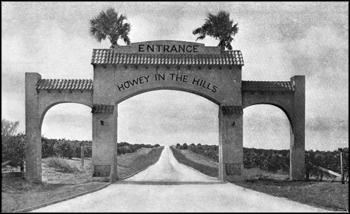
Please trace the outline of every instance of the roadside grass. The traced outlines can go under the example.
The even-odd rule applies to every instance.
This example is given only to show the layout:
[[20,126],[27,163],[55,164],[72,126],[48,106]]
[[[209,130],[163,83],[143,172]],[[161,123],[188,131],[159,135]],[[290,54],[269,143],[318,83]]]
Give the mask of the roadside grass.
[[96,181],[102,181],[98,180],[92,178],[93,168],[91,158],[84,158],[84,166],[82,170],[81,166],[81,158],[63,159],[64,165],[68,165],[70,167],[75,168],[75,170],[70,172],[63,170],[59,167],[55,168],[56,167],[50,167],[47,163],[51,162],[51,158],[42,159],[42,179],[44,183],[51,184],[65,184],[70,185],[75,184],[86,183]]
[[341,182],[317,181],[291,181],[287,180],[265,179],[261,179],[259,180],[248,180],[244,182],[234,182],[234,184],[250,189],[268,194],[279,197],[284,197],[289,199],[295,201],[317,207],[333,211],[349,211],[349,183],[341,184]]
[[53,157],[51,158],[47,158],[45,161],[46,165],[49,167],[55,168],[55,169],[60,171],[64,173],[70,173],[79,172],[80,170],[76,164],[68,161],[69,160],[61,158]]
[[193,168],[209,176],[214,177],[218,177],[218,164],[208,158],[198,154],[192,152],[188,150],[178,150],[172,146],[170,147],[173,152],[174,156],[177,160],[180,163],[184,164]]
[[48,203],[81,193],[89,191],[94,190],[106,184],[101,182],[94,182],[75,184],[49,184],[51,183],[36,184],[30,183],[25,180],[21,178],[15,177],[17,178],[2,178],[2,201],[1,212],[14,212],[18,210],[26,209],[43,204]]
[[[257,168],[252,168],[250,169],[244,169],[243,173],[246,177],[246,181],[232,182],[232,183],[248,189],[250,189],[268,194],[279,197],[283,197],[305,204],[333,211],[349,211],[349,183],[343,184],[340,182],[325,181],[321,182],[316,180],[312,181],[289,181],[289,175],[285,173],[270,173]],[[181,150],[171,147],[171,148],[176,159],[181,163],[191,167],[207,175],[217,177],[218,173],[218,163],[213,164],[210,159],[201,155],[192,152],[188,150]]]
[[164,148],[163,145],[162,147],[154,148],[153,149],[149,148],[143,148],[138,151],[139,152],[125,154],[119,157],[118,162],[118,176],[119,180],[122,180],[132,176],[154,164],[158,161],[162,152]]
[[[14,170],[2,170],[2,201],[1,212],[14,212],[47,203],[51,203],[58,200],[80,194],[100,188],[108,184],[108,182],[97,181],[92,177],[93,169],[91,158],[86,158],[84,161],[84,169],[80,168],[81,159],[77,158],[56,160],[53,158],[47,158],[42,160],[42,184],[37,184],[28,182],[19,175],[18,169]],[[118,156],[118,174],[121,179],[131,176],[153,164],[158,160],[162,151],[163,147],[153,149],[149,148],[140,149],[136,152]],[[74,169],[74,171],[70,171],[70,167]]]

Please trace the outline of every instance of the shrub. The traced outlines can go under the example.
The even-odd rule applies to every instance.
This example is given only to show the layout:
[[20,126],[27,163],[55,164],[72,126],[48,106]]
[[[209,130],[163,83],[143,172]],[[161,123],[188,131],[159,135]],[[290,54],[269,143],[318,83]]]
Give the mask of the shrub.
[[60,156],[57,153],[57,148],[55,148],[55,144],[59,143],[56,141],[58,140],[49,139],[42,137],[42,158],[53,157]]
[[153,145],[147,144],[130,144],[126,142],[120,142],[122,143],[117,143],[117,154],[120,154],[133,153],[137,151],[142,148],[157,148],[161,146],[158,144]]
[[10,165],[16,167],[20,166],[21,167],[21,171],[23,171],[23,162],[25,155],[25,150],[26,144],[25,135],[23,134],[19,134],[14,136],[9,136],[5,138],[2,138],[2,161],[5,161],[10,160],[9,166]]
[[44,137],[42,139],[42,156],[43,158],[52,157],[66,157],[70,159],[74,157],[80,158],[81,152],[81,143],[84,143],[84,157],[92,157],[92,141],[84,141],[60,139],[48,139]]
[[18,120],[17,122],[13,122],[2,119],[1,124],[2,128],[1,132],[2,150],[2,161],[10,161],[10,165],[14,167],[18,167],[19,166],[21,167],[21,171],[23,171],[23,163],[25,151],[26,144],[25,135],[23,134],[17,134],[17,129],[19,124]]
[[62,157],[66,157],[70,159],[72,159],[73,155],[73,149],[71,144],[65,140],[64,140],[60,142],[59,146],[60,152],[61,150],[61,155]]
[[74,164],[69,162],[68,160],[60,158],[54,157],[52,158],[48,158],[46,161],[46,163],[48,167],[52,167],[63,172],[70,173],[78,172],[80,171],[78,167]]

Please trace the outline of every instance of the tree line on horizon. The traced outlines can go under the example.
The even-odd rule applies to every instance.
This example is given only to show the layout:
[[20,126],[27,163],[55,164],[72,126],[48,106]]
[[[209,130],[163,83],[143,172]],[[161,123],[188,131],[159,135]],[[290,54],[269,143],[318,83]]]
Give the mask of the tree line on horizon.
[[[270,172],[275,172],[289,173],[289,150],[260,149],[254,148],[243,148],[244,167],[248,169],[251,168],[258,168]],[[2,162],[10,160],[9,166],[20,167],[23,172],[23,166],[26,144],[27,146],[25,134],[16,132],[20,122],[11,122],[3,119],[1,135],[2,141]],[[92,158],[92,141],[84,140],[85,141],[61,139],[51,139],[42,137],[42,158],[52,157],[75,158],[81,158],[81,144],[84,143],[84,156]],[[309,150],[305,151],[306,177],[314,176],[318,176],[321,180],[324,175],[321,171],[317,170],[313,165],[319,166],[331,170],[340,174],[340,155],[338,150],[330,151]],[[188,145],[185,143],[181,144],[177,143],[174,147],[179,150],[189,150],[193,152],[209,158],[216,162],[219,162],[219,145],[204,145],[200,144],[195,145],[194,143]],[[159,144],[152,145],[150,144],[132,144],[125,142],[117,143],[117,155],[132,153],[142,148],[156,148],[160,146]],[[343,149],[343,161],[344,173],[348,175],[349,167],[349,150],[347,147]]]
[[[283,150],[267,149],[247,148],[243,147],[243,157],[244,167],[248,169],[253,168],[258,168],[265,171],[275,173],[289,173],[290,159],[290,149],[285,149]],[[340,165],[340,154],[338,150],[331,151],[307,150],[305,152],[306,174],[306,179],[315,176],[322,180],[325,174],[314,166],[319,166],[330,170],[339,173],[341,172]],[[174,147],[179,150],[188,150],[198,154],[209,158],[218,163],[219,161],[219,145],[211,145],[193,144],[187,145],[186,143],[182,144],[177,143]],[[344,174],[348,176],[349,166],[349,148],[346,147],[342,149],[343,151],[343,162]]]
[[[4,119],[2,121],[2,129],[1,133],[2,145],[2,162],[11,161],[7,164],[14,167],[20,167],[22,172],[24,169],[24,165],[25,149],[27,145],[26,135],[17,131],[19,122],[11,122]],[[77,158],[81,158],[81,145],[84,144],[84,157],[91,158],[92,156],[92,141],[86,140],[70,140],[62,138],[63,139],[53,139],[42,137],[42,158],[54,157],[69,158],[67,159]],[[160,146],[159,144],[152,145],[150,144],[131,144],[127,142],[118,142],[117,145],[117,155],[120,155],[128,153],[132,153],[142,148],[156,148]]]

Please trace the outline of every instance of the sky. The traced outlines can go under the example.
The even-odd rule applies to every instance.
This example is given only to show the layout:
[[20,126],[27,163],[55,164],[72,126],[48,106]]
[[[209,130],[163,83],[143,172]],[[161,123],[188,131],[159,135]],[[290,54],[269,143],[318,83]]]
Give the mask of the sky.
[[[97,42],[89,33],[89,21],[102,11],[111,8],[126,16],[131,28],[129,36],[132,43],[155,40],[177,40],[195,42],[197,37],[191,32],[203,24],[208,14],[224,10],[230,13],[230,18],[238,24],[239,30],[232,45],[234,49],[242,51],[245,64],[242,69],[242,80],[271,81],[289,81],[293,75],[306,75],[306,150],[332,150],[348,146],[349,62],[349,39],[348,34],[349,2],[1,2],[1,66],[1,119],[20,122],[19,131],[25,132],[25,99],[24,80],[25,72],[36,72],[46,79],[93,79],[93,68],[91,64],[92,49],[110,48],[109,41]],[[178,143],[218,144],[218,106],[205,98],[185,92],[161,90],[140,94],[121,103],[118,107],[118,142],[171,145]],[[269,105],[256,105],[244,109],[244,147],[272,149],[290,149],[290,124],[285,114],[279,108]],[[90,108],[79,104],[60,104],[51,108],[45,116],[42,127],[42,133],[45,137],[84,140],[92,140],[92,117]],[[209,37],[196,42],[215,47],[219,42]],[[119,45],[125,45],[121,40]]]

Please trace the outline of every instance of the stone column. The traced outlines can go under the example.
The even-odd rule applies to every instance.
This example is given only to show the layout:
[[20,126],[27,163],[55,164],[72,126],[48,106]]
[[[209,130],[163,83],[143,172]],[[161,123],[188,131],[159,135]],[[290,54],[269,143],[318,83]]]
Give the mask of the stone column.
[[294,107],[294,114],[292,120],[293,125],[291,133],[290,156],[290,180],[305,180],[305,76],[292,76],[291,80],[295,88],[293,109]]
[[110,177],[112,168],[114,147],[113,142],[114,144],[114,138],[113,133],[115,130],[114,117],[113,113],[114,109],[114,105],[98,105],[94,104],[92,110],[93,115],[92,119],[93,133],[92,138],[93,136],[92,143],[92,159],[94,170],[93,177]]
[[113,139],[113,148],[110,149],[113,149],[113,157],[112,168],[110,177],[110,181],[113,183],[117,181],[118,179],[117,162],[117,150],[118,132],[118,106],[117,103],[114,107],[114,116],[113,114],[114,122]]
[[223,181],[237,181],[244,180],[243,171],[244,167],[243,162],[243,113],[242,106],[221,106],[219,111],[219,121],[220,149],[219,148],[220,155],[219,178]]
[[25,73],[25,114],[26,118],[25,122],[26,138],[27,143],[25,151],[25,163],[26,171],[25,176],[28,181],[36,183],[42,183],[42,177],[41,160],[42,156],[41,151],[42,146],[41,143],[41,121],[39,113],[39,105],[38,94],[36,89],[36,85],[41,78],[41,75],[37,73]]

